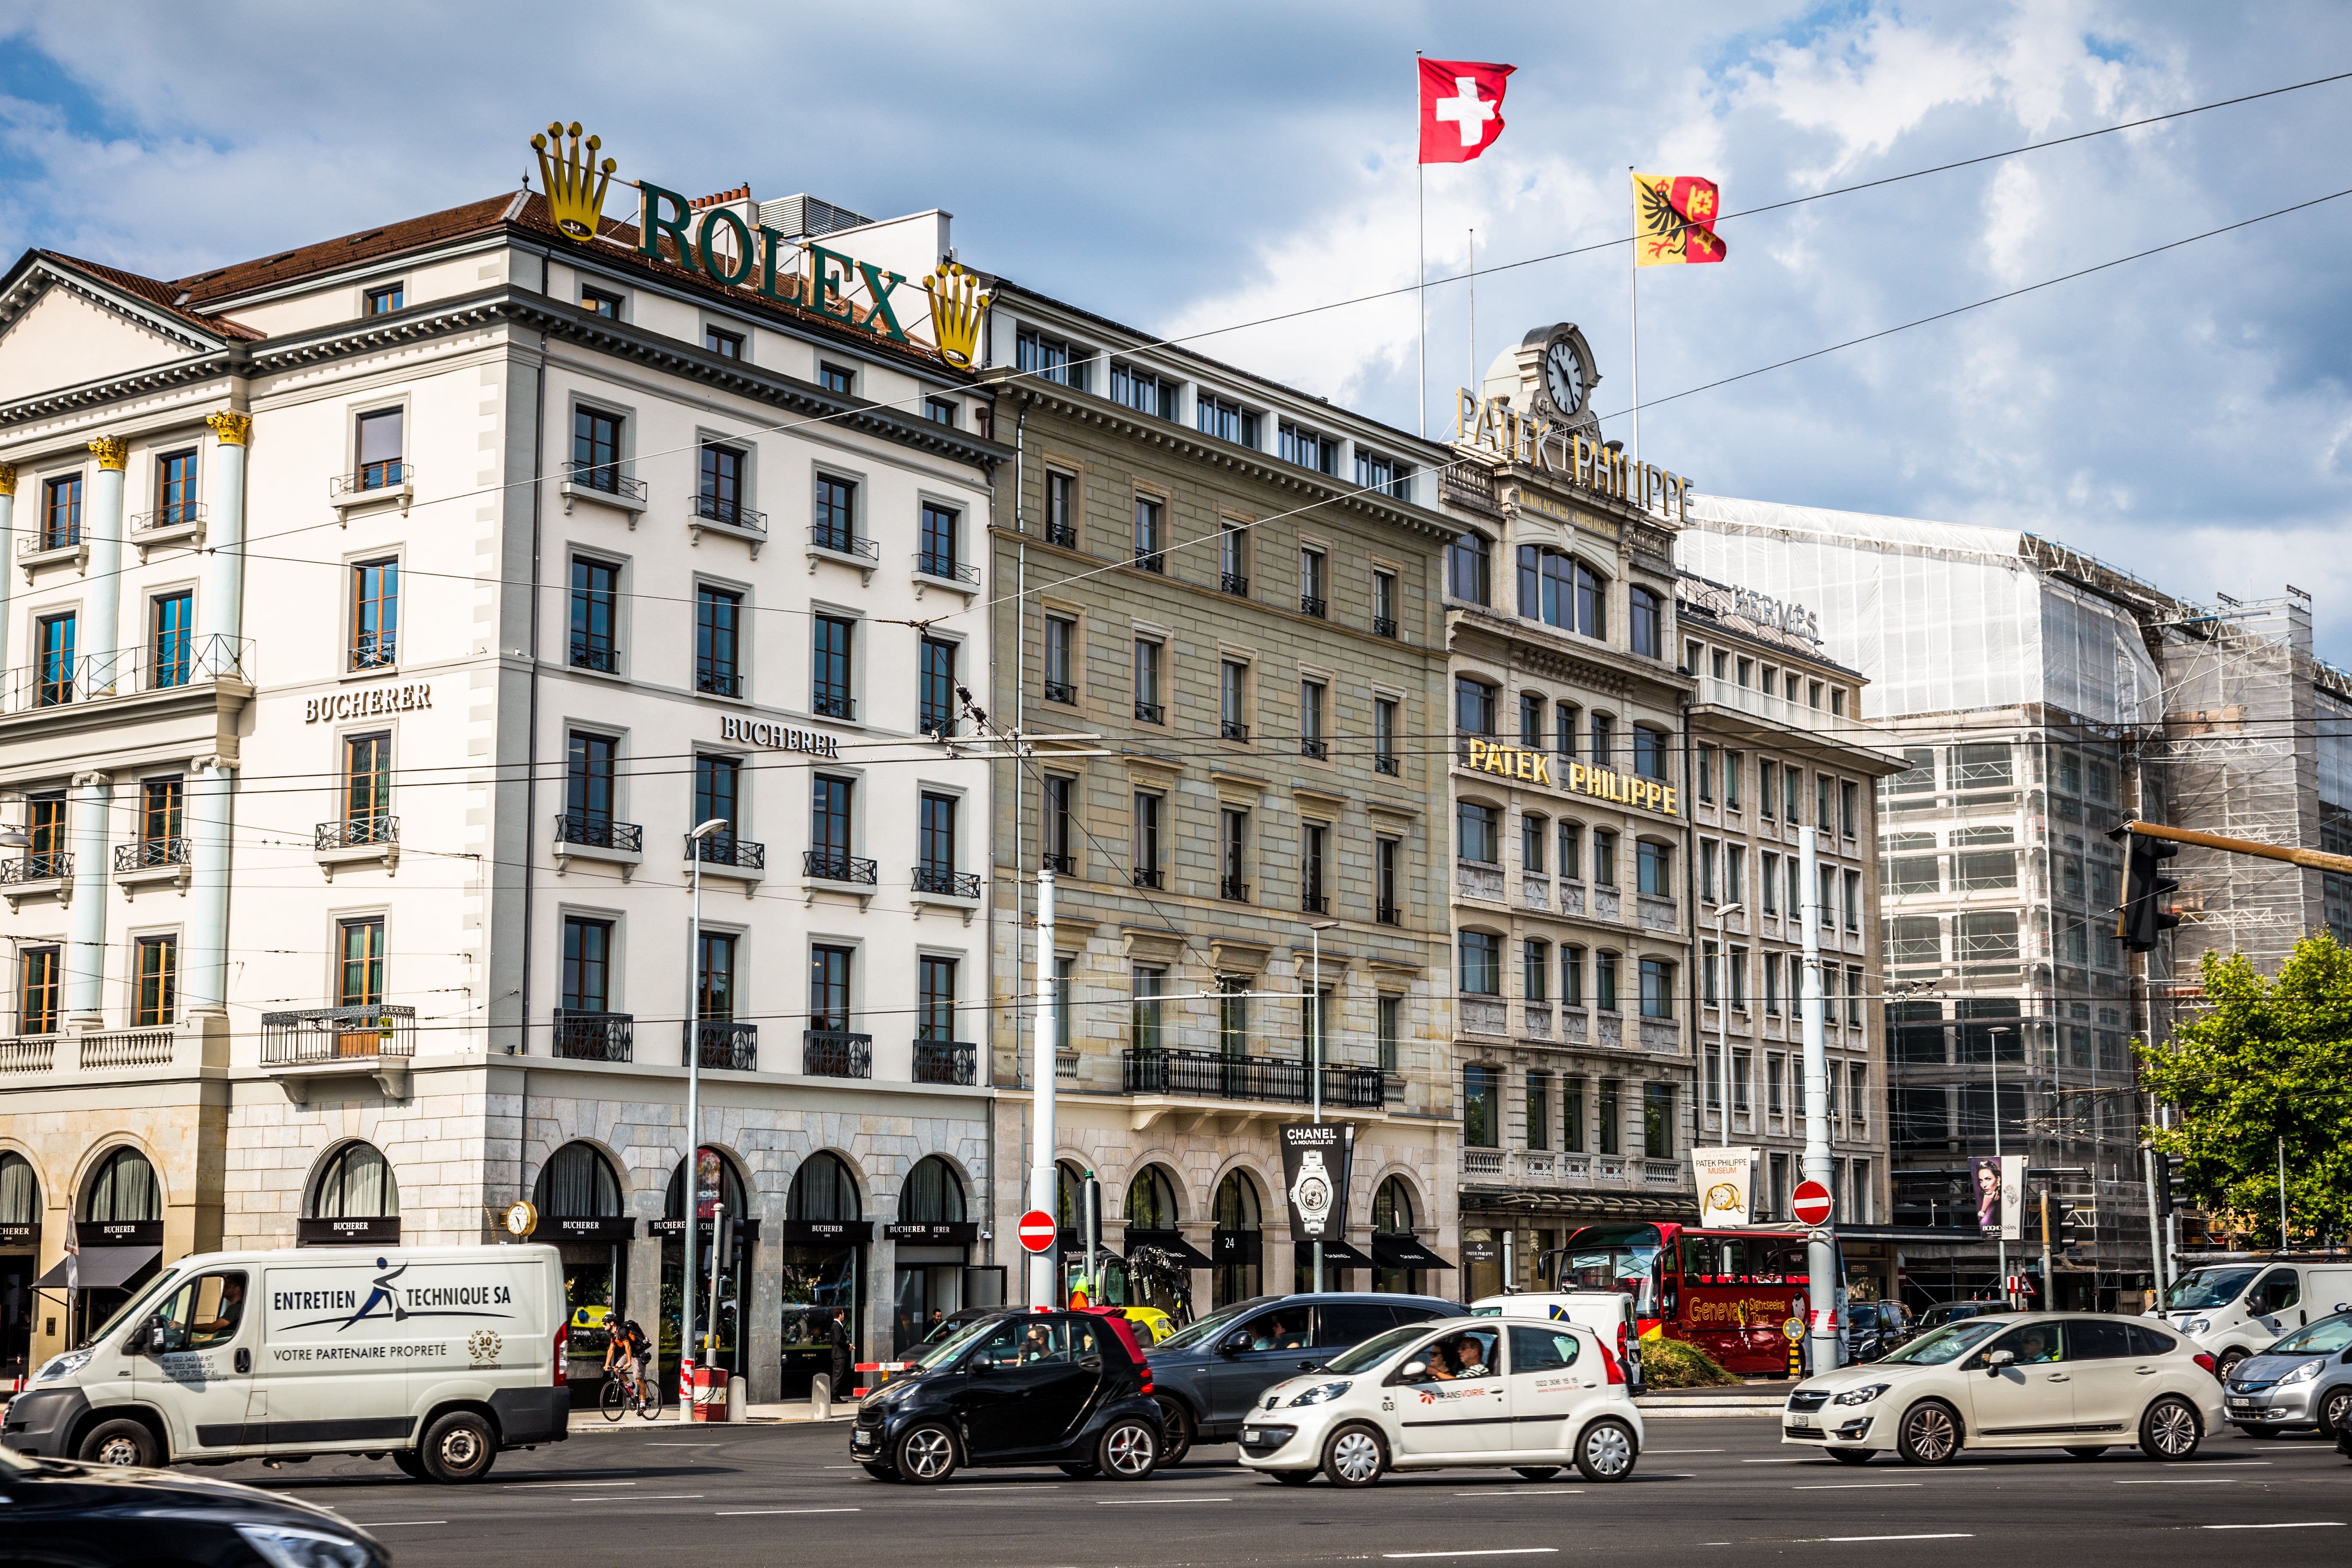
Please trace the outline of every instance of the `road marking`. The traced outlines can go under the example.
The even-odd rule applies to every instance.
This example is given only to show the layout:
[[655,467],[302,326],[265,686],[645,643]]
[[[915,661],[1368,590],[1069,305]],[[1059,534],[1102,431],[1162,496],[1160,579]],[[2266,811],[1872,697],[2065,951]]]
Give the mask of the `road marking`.
[[421,1521],[352,1521],[359,1528],[369,1530],[399,1526],[438,1525],[448,1523],[446,1520]]
[[2199,1527],[2209,1530],[2239,1530],[2260,1529],[2342,1527],[2346,1521],[2298,1521],[2276,1523],[2207,1525]]
[[1095,1506],[1127,1506],[1149,1504],[1172,1504],[1229,1502],[1231,1498],[1222,1497],[1208,1498],[1199,1497],[1172,1497],[1108,1500],[1099,1500]]
[[[694,1447],[723,1446],[716,1442],[698,1442],[659,1441],[647,1443],[642,1446]],[[845,1468],[852,1467],[825,1467],[829,1468]]]
[[1456,1491],[1451,1494],[1459,1497],[1491,1497],[1500,1495],[1533,1495],[1554,1496],[1582,1495],[1582,1489],[1557,1488],[1546,1485],[1538,1485],[1475,1490]]
[[1752,1458],[1741,1460],[1745,1464],[1792,1464],[1816,1462],[1809,1458]]
[[626,1501],[634,1503],[651,1500],[690,1500],[702,1499],[707,1494],[647,1494],[630,1499],[616,1499],[576,1497],[567,1500],[574,1502]]
[[633,1487],[640,1483],[634,1480],[612,1480],[562,1483],[509,1483],[502,1489],[570,1489],[576,1490],[595,1488]]
[[1974,1539],[1972,1532],[1945,1532],[1943,1533],[1860,1536],[1817,1538],[1822,1541],[1831,1542],[1866,1542],[1940,1539]]
[[2206,1479],[2167,1478],[2168,1479],[2128,1479],[2115,1480],[2112,1484],[2127,1485],[2143,1485],[2186,1484],[2194,1485],[2235,1484],[2234,1479],[2220,1478]]
[[834,1513],[863,1510],[857,1507],[826,1507],[823,1508],[774,1509],[734,1510],[714,1510],[716,1517],[733,1517],[755,1515]]
[[1557,1554],[1559,1549],[1553,1547],[1529,1547],[1531,1548],[1488,1549],[1382,1553],[1383,1559],[1399,1560],[1529,1554]]
[[1791,1489],[1881,1489],[1920,1487],[1925,1483],[1915,1482],[1911,1483],[1837,1483],[1808,1484],[1796,1486]]
[[1684,1449],[1649,1449],[1644,1451],[1653,1455],[1715,1454],[1727,1452],[1721,1448],[1685,1448]]

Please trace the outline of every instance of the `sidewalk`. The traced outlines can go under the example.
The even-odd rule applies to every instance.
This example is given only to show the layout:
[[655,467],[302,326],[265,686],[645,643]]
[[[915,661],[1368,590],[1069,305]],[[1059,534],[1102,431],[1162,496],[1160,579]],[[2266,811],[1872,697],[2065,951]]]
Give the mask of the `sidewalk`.
[[[576,1409],[572,1413],[569,1430],[574,1434],[612,1431],[644,1430],[656,1426],[676,1426],[695,1425],[678,1420],[678,1407],[674,1404],[665,1406],[661,1421],[650,1423],[632,1415],[619,1422],[607,1422],[597,1408]],[[806,1423],[816,1421],[814,1405],[808,1401],[748,1405],[742,1425]],[[847,1423],[854,1415],[855,1405],[836,1403],[824,1424]],[[728,1423],[702,1424],[723,1428]]]
[[1735,1386],[1654,1390],[1638,1396],[1634,1402],[1645,1418],[1718,1416],[1776,1416],[1785,1408],[1789,1392],[1795,1384],[1792,1381],[1754,1382]]

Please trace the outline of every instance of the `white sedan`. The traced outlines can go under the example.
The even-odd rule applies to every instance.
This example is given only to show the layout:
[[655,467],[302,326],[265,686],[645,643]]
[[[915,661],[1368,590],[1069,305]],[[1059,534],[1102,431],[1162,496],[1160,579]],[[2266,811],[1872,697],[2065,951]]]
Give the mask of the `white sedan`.
[[1319,1471],[1338,1486],[1369,1486],[1384,1471],[1465,1467],[1511,1468],[1534,1479],[1548,1479],[1570,1463],[1591,1481],[1623,1480],[1633,1469],[1644,1433],[1620,1364],[1591,1328],[1570,1322],[1504,1319],[1443,1320],[1393,1329],[1345,1351],[1317,1370],[1265,1389],[1244,1420],[1242,1463],[1287,1484],[1305,1484]]
[[2076,1458],[2093,1458],[2116,1444],[2136,1443],[2151,1459],[2185,1460],[2224,1419],[2221,1388],[2209,1355],[2152,1319],[2096,1314],[2002,1312],[1952,1322],[1910,1342],[1880,1360],[1808,1378],[1790,1393],[1784,1415],[1783,1442],[1822,1448],[1843,1463],[1865,1463],[1876,1452],[1892,1451],[1916,1466],[1947,1464],[1964,1448],[2057,1447]]

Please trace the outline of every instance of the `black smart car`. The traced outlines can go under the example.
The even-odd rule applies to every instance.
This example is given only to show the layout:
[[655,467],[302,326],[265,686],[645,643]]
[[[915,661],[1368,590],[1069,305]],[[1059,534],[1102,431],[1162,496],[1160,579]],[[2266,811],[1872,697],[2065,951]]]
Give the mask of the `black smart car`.
[[1164,1464],[1181,1462],[1193,1444],[1237,1441],[1242,1421],[1265,1388],[1318,1366],[1341,1351],[1398,1326],[1468,1313],[1465,1306],[1437,1298],[1397,1293],[1328,1292],[1256,1298],[1218,1310],[1163,1340],[1147,1353],[1166,1428]]
[[373,1537],[331,1511],[239,1484],[146,1469],[32,1458],[0,1447],[0,1559],[53,1568],[114,1568],[117,1564],[168,1563],[196,1568],[281,1568],[297,1563],[317,1568],[388,1568],[390,1556]]
[[1123,1321],[1089,1311],[1006,1310],[975,1321],[920,1352],[919,1370],[867,1395],[857,1407],[849,1452],[876,1480],[940,1483],[961,1467],[1055,1465],[1072,1476],[1132,1480],[1147,1478],[1160,1462],[1165,1434],[1148,1365],[1129,1343]]

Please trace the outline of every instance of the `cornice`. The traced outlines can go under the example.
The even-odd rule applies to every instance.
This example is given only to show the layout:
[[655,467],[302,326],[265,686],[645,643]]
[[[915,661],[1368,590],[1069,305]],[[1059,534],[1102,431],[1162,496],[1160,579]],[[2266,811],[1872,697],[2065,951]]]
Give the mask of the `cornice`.
[[199,333],[184,320],[166,314],[147,303],[55,265],[47,257],[36,257],[25,274],[0,299],[0,330],[26,311],[51,288],[62,288],[94,305],[199,353],[225,347],[228,340],[225,336]]

